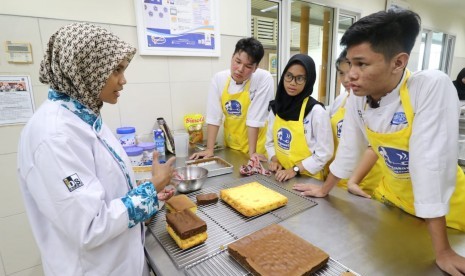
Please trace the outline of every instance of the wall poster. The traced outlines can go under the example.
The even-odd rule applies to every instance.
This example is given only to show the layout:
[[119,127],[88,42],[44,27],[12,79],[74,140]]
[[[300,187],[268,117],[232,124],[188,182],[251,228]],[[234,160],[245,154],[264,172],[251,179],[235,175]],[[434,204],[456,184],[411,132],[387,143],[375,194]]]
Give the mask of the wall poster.
[[30,79],[30,76],[2,75],[0,77],[0,126],[12,124],[19,124],[26,123],[28,120],[34,114],[34,105],[32,87]]
[[220,56],[219,8],[219,0],[134,0],[135,4],[139,49],[140,55],[192,56]]

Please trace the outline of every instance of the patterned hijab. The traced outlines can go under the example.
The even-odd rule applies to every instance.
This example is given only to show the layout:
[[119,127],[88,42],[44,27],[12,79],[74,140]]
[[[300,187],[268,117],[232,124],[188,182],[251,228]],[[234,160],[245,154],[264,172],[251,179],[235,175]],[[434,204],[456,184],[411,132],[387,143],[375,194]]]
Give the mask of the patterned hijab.
[[123,59],[131,60],[135,54],[136,49],[102,27],[86,23],[75,23],[60,28],[56,33],[52,35],[48,43],[44,58],[40,65],[40,70],[39,81],[45,84],[49,84],[51,88],[67,95],[83,104],[97,114],[99,114],[103,103],[98,97],[108,78],[113,71]]

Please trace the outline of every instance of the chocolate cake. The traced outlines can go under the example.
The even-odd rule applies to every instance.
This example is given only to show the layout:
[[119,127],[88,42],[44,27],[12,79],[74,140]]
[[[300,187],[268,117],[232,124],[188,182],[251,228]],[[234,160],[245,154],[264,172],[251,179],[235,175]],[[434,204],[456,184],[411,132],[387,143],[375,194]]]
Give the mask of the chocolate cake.
[[209,193],[207,194],[201,194],[196,196],[197,204],[198,205],[204,205],[208,204],[215,203],[218,201],[218,195],[215,193]]
[[206,231],[207,227],[206,223],[196,215],[189,210],[186,209],[180,212],[169,213],[166,215],[166,219],[167,223],[181,239],[186,239],[197,234],[201,233]]
[[279,225],[275,224],[264,228],[238,240],[228,245],[228,251],[231,256],[248,270],[255,275],[285,276],[298,275],[310,275],[320,269],[327,263],[330,256],[323,251]]

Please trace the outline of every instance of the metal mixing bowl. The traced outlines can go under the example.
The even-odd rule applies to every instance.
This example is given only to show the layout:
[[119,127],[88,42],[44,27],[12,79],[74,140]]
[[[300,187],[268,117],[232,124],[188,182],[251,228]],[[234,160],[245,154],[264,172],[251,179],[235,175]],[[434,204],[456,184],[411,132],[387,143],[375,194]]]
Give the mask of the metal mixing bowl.
[[175,177],[172,178],[171,182],[176,188],[178,192],[183,193],[187,193],[199,190],[203,185],[206,179],[208,174],[208,170],[204,168],[196,166],[187,166],[185,167],[181,167],[175,168]]

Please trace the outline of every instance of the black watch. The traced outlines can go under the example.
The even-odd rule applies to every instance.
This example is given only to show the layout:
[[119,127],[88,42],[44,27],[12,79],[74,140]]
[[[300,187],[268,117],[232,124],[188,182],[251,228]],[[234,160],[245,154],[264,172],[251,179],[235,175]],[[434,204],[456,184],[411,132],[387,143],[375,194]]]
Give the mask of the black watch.
[[293,171],[297,174],[295,175],[300,175],[300,168],[299,167],[295,165],[294,167],[293,165]]

